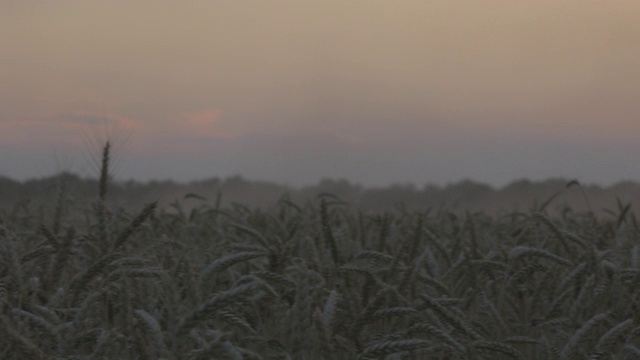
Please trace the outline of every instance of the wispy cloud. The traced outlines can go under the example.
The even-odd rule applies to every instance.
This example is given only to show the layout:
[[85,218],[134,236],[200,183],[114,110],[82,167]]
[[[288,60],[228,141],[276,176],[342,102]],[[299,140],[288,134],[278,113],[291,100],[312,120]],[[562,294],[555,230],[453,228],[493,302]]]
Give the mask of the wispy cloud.
[[86,141],[103,141],[110,136],[122,136],[138,128],[136,121],[130,118],[116,114],[94,114],[86,112],[76,112],[65,114],[56,114],[25,118],[0,120],[0,144],[7,146],[14,146],[18,148],[26,147],[32,148],[56,146],[71,147],[80,147],[86,145]]
[[77,124],[93,126],[99,126],[110,125],[115,123],[115,119],[103,116],[99,116],[91,114],[83,114],[80,113],[76,114],[68,114],[60,116],[60,121],[66,121],[71,122]]
[[220,111],[215,109],[206,109],[197,111],[168,114],[154,121],[145,121],[145,127],[135,132],[135,141],[139,144],[138,148],[141,152],[149,154],[191,155],[206,154],[212,151],[219,152],[241,137],[235,133],[226,129]]
[[228,139],[233,138],[233,135],[229,132],[222,129],[220,121],[221,112],[217,110],[204,110],[204,111],[189,113],[181,115],[175,124],[178,129],[184,134],[198,137],[202,137],[216,139]]

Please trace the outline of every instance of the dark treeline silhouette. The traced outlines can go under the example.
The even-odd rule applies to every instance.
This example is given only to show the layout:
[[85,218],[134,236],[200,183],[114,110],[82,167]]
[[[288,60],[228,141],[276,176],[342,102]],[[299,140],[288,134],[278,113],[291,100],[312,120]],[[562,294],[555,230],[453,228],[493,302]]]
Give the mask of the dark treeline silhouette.
[[[607,210],[616,211],[619,199],[623,204],[631,203],[633,209],[640,198],[640,184],[632,182],[623,182],[607,187],[578,184],[565,179],[552,179],[538,182],[520,180],[498,189],[485,184],[466,180],[444,186],[428,184],[422,187],[411,184],[400,184],[383,187],[366,187],[343,180],[325,179],[313,186],[294,188],[270,182],[245,180],[241,175],[225,178],[213,178],[185,183],[178,183],[171,181],[111,181],[108,198],[113,206],[137,209],[149,202],[157,201],[162,208],[177,204],[185,208],[214,203],[219,199],[223,206],[238,203],[254,207],[270,206],[284,196],[294,203],[300,203],[314,199],[320,194],[331,194],[355,207],[366,211],[411,210],[447,210],[456,212],[473,211],[483,211],[494,213],[529,210],[554,197],[547,207],[548,211],[559,212],[569,208],[577,212],[592,211],[597,214],[605,214]],[[65,197],[69,202],[82,206],[89,206],[97,197],[98,181],[68,173],[63,173],[55,176],[19,182],[0,175],[0,208],[15,209],[26,205],[53,206],[58,198]]]

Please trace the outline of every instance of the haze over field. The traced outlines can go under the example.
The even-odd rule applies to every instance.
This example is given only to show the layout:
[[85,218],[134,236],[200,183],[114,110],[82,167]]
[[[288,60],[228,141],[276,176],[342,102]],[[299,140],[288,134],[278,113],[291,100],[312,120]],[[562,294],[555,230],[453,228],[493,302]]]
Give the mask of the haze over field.
[[64,170],[95,176],[90,157],[100,151],[95,139],[107,128],[115,129],[124,144],[114,149],[120,158],[115,175],[120,178],[188,180],[241,173],[245,178],[301,185],[317,182],[321,177],[344,178],[366,185],[412,182],[417,184],[454,182],[467,178],[500,186],[522,177],[537,180],[553,177],[576,178],[605,185],[622,180],[640,180],[640,70],[640,1],[553,0],[419,1],[228,1],[202,2],[140,1],[65,1],[3,1],[0,10],[0,175],[21,179],[48,175]]

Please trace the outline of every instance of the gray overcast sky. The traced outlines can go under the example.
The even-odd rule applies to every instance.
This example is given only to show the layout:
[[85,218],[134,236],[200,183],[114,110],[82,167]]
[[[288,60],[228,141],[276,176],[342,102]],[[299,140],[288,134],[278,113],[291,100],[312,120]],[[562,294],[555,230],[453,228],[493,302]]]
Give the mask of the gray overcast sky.
[[116,176],[120,178],[185,180],[240,174],[250,179],[272,180],[293,185],[311,184],[325,177],[347,179],[367,185],[412,182],[417,184],[454,182],[466,178],[501,185],[519,178],[542,179],[561,176],[604,184],[640,178],[640,116],[640,1],[555,0],[417,1],[227,1],[203,2],[141,1],[65,1],[7,1],[0,3],[0,174],[19,179],[48,175],[64,170],[95,176],[90,158],[100,151],[96,142],[108,128],[120,141]]

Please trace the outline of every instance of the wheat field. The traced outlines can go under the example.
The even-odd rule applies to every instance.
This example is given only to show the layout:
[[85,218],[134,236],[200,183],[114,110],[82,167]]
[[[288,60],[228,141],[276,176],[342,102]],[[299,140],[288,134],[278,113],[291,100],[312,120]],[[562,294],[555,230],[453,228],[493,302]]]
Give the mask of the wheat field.
[[109,145],[102,152],[102,170],[93,208],[84,209],[73,206],[73,191],[60,184],[56,202],[48,208],[17,207],[0,215],[0,359],[471,359],[640,359],[640,228],[632,210],[621,201],[617,213],[605,218],[566,209],[558,218],[547,215],[548,201],[526,212],[506,212],[500,217],[477,212],[461,216],[443,211],[363,213],[327,193],[301,206],[284,197],[270,208],[249,208],[240,204],[222,208],[219,201],[209,203],[190,193],[182,200],[202,203],[187,212],[179,201],[164,210],[151,203],[135,214],[108,203]]

